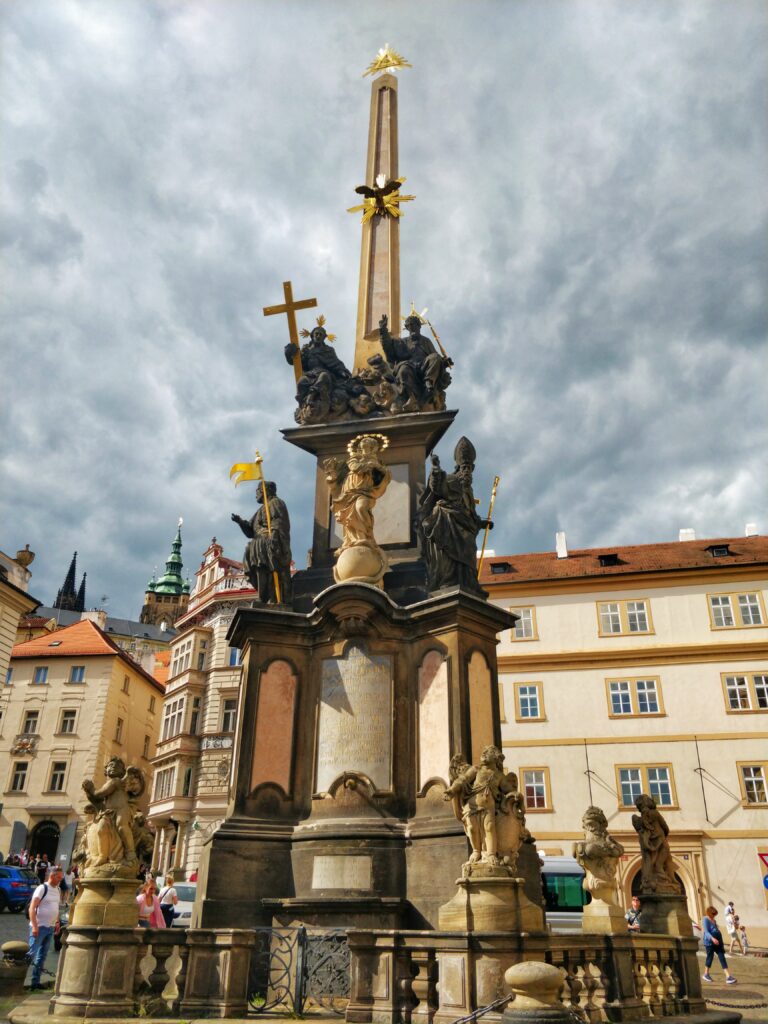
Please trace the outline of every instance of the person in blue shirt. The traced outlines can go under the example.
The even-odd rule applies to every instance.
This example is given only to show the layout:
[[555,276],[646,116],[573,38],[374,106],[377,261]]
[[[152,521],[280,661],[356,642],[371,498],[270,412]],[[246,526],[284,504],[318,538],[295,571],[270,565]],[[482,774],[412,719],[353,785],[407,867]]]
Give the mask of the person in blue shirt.
[[726,984],[735,984],[737,979],[730,973],[724,951],[722,934],[717,925],[715,919],[718,911],[710,905],[706,910],[703,920],[703,940],[705,948],[705,971],[702,978],[709,983],[714,981],[709,971],[715,954],[726,975]]

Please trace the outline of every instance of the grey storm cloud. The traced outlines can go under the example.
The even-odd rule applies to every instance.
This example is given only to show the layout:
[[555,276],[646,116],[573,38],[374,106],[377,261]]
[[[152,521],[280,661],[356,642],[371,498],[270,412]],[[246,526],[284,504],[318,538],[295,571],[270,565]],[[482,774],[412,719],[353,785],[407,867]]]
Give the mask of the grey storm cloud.
[[491,544],[498,552],[550,549],[556,529],[566,529],[572,546],[673,540],[682,525],[709,536],[737,534],[752,520],[765,532],[766,170],[766,7],[757,0],[605,3],[601,0],[389,3],[384,31],[381,4],[192,0],[9,0],[3,5],[0,257],[2,261],[1,546],[9,552],[28,542],[37,551],[32,592],[50,603],[75,549],[89,576],[89,604],[106,593],[115,614],[138,615],[147,578],[168,552],[178,515],[184,515],[184,560],[191,572],[214,533],[235,558],[242,544],[228,514],[249,512],[254,495],[229,483],[227,469],[259,447],[291,510],[296,561],[310,545],[314,467],[278,433],[293,422],[293,378],[281,352],[288,336],[283,318],[264,319],[261,307],[281,301],[281,281],[291,279],[297,296],[316,295],[343,358],[351,361],[359,258],[359,219],[347,214],[364,169],[370,86],[360,73],[386,40],[413,62],[400,84],[400,168],[417,200],[407,208],[401,231],[402,300],[426,307],[456,363],[449,404],[461,413],[439,449],[445,463],[462,432],[478,447],[477,491],[486,502],[494,472],[502,477]]

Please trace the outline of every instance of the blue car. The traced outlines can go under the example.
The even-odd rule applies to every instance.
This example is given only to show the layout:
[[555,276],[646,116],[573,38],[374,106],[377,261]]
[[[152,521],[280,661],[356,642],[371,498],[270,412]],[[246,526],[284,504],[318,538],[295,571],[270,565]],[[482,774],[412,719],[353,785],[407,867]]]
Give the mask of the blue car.
[[0,865],[0,911],[8,908],[11,912],[18,913],[24,909],[30,900],[35,889],[39,883],[37,876],[31,869],[7,865]]

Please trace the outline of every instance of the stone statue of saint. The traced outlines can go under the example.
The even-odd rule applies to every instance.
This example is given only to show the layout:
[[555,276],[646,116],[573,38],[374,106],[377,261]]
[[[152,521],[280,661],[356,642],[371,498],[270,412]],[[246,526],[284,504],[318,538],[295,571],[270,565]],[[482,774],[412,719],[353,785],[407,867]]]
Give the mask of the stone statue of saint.
[[135,820],[137,813],[135,801],[143,792],[145,784],[143,773],[133,766],[127,768],[121,758],[113,757],[106,764],[104,770],[106,781],[98,790],[91,779],[84,779],[82,786],[90,802],[85,811],[93,817],[86,829],[83,841],[84,875],[130,875],[135,872],[138,862],[136,847],[137,834],[139,827]]
[[333,573],[337,582],[362,582],[379,583],[388,566],[387,557],[375,541],[373,509],[378,498],[383,495],[391,479],[391,470],[381,459],[381,454],[388,445],[387,439],[381,434],[366,434],[355,437],[348,445],[348,458],[344,460],[335,457],[324,460],[323,466],[330,487],[333,515],[344,531],[342,543],[336,552],[337,563]]
[[[290,605],[292,596],[291,568],[292,556],[290,542],[290,520],[285,502],[277,496],[275,482],[265,482],[265,488],[259,487],[255,496],[260,507],[249,522],[233,512],[231,519],[239,525],[242,531],[249,540],[243,556],[244,571],[253,588],[257,590],[261,603],[278,604],[275,583],[275,574],[279,582],[281,602]],[[264,501],[264,488],[267,493],[269,505],[269,528]]]
[[461,755],[454,755],[449,770],[450,784],[444,795],[444,800],[452,802],[457,818],[461,820],[472,849],[469,860],[462,870],[465,877],[480,873],[512,877],[516,871],[518,852],[522,843],[532,839],[526,828],[522,797],[517,788],[517,779],[514,773],[504,773],[504,756],[497,746],[487,746],[482,752],[479,766],[469,765]]
[[641,868],[641,894],[680,894],[682,890],[676,878],[668,839],[669,829],[665,820],[658,810],[652,797],[646,794],[640,794],[635,801],[635,805],[640,814],[632,816],[632,824],[638,834],[642,859]]
[[[300,350],[302,375],[298,381],[296,399],[299,404],[294,417],[299,424],[323,423],[352,416],[366,416],[375,411],[375,404],[363,383],[348,370],[333,348],[327,341],[327,333],[324,327],[318,324],[311,332],[309,341]],[[298,347],[290,342],[285,348],[286,361],[292,364]]]
[[437,351],[432,341],[421,333],[422,319],[413,313],[405,319],[404,325],[408,334],[397,339],[389,333],[387,315],[382,316],[379,325],[380,341],[396,384],[397,396],[392,407],[392,412],[439,411],[445,409],[445,392],[452,379],[447,369],[452,362]]
[[594,899],[618,906],[617,881],[618,860],[624,853],[624,847],[609,835],[607,820],[603,811],[598,807],[590,806],[583,815],[582,824],[585,834],[584,840],[573,844],[573,856],[585,872],[583,888],[590,893]]
[[472,479],[476,454],[474,446],[463,436],[457,444],[454,454],[456,465],[454,474],[449,474],[442,470],[437,455],[431,456],[432,467],[425,490],[419,500],[417,523],[422,540],[422,549],[427,565],[428,588],[431,592],[442,588],[459,586],[481,597],[488,597],[477,580],[477,535],[487,524],[492,529],[493,523],[480,517],[477,513],[472,486]]

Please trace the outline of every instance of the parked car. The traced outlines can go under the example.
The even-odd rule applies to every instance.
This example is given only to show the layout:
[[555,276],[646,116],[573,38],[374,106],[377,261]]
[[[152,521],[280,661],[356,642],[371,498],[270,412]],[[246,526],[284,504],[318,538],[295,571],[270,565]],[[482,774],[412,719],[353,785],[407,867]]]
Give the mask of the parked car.
[[197,883],[183,882],[178,883],[174,883],[178,899],[175,909],[178,916],[174,917],[173,927],[189,927],[191,922],[191,914],[196,897]]
[[20,913],[26,906],[30,900],[35,889],[39,883],[37,876],[31,869],[3,864],[0,868],[0,911],[6,908],[15,913]]
[[559,856],[543,857],[542,878],[545,898],[546,920],[548,928],[553,933],[569,933],[581,931],[583,919],[583,909],[591,900],[591,895],[582,888],[585,872],[574,858]]

